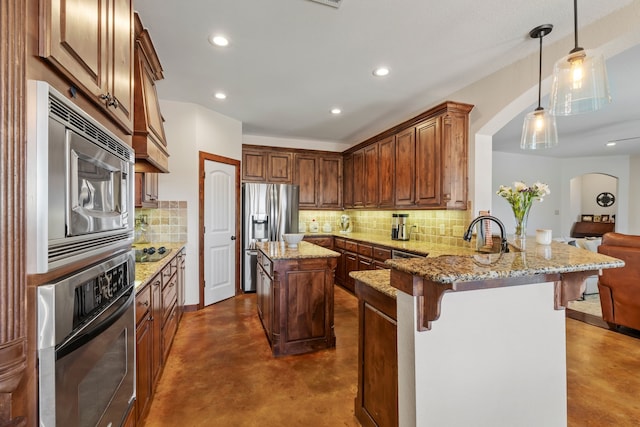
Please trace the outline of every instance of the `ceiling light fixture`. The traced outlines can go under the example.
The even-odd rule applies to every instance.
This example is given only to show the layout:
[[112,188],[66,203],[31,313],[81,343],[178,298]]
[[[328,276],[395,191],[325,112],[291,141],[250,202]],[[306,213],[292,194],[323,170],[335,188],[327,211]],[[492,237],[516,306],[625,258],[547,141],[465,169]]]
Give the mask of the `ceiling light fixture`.
[[342,112],[340,108],[333,108],[332,110],[331,108],[331,113],[335,115],[341,114],[341,112]]
[[221,92],[217,92],[214,94],[215,98],[222,100],[226,99],[227,95],[225,93]]
[[586,51],[578,45],[577,0],[574,0],[574,32],[575,46],[568,55],[557,61],[554,67],[554,74],[549,111],[554,115],[568,116],[598,110],[611,101],[607,78],[605,62],[603,56],[596,54],[592,51]]
[[225,47],[229,45],[229,41],[226,37],[218,35],[212,35],[209,40],[211,44],[221,47]]
[[389,68],[387,67],[379,67],[375,69],[374,68],[373,75],[379,77],[387,76],[390,72]]
[[555,117],[547,113],[541,106],[541,86],[542,64],[542,38],[552,31],[554,25],[548,24],[544,24],[532,29],[529,34],[531,38],[539,38],[540,42],[539,65],[538,100],[538,107],[532,112],[528,113],[525,117],[522,136],[520,145],[521,149],[537,149],[548,148],[557,145],[557,133]]
[[607,147],[611,147],[616,146],[616,142],[607,142],[606,145]]

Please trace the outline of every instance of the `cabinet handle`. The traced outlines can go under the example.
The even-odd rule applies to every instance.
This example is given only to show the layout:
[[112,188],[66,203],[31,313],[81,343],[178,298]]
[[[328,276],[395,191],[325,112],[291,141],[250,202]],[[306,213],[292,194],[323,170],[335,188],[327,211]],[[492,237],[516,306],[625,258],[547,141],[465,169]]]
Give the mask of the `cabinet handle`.
[[119,106],[119,101],[113,96],[109,93],[107,92],[106,94],[102,94],[99,96],[101,100],[105,101],[106,105],[108,106],[112,106],[117,109]]
[[157,280],[154,284],[154,286],[159,286],[160,284],[160,280]]
[[147,301],[142,301],[138,302],[138,304],[143,306],[147,307],[149,306],[149,302]]

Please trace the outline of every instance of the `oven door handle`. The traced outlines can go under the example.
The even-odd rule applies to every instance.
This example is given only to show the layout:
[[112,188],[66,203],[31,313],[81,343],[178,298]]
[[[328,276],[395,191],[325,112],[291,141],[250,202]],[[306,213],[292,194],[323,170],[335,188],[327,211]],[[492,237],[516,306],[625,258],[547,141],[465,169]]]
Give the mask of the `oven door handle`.
[[105,319],[94,326],[82,331],[82,332],[60,346],[56,351],[56,360],[60,359],[76,350],[91,341],[110,327],[124,315],[127,310],[131,307],[134,301],[134,289],[132,286],[131,289],[123,294],[113,305],[119,305],[119,307]]

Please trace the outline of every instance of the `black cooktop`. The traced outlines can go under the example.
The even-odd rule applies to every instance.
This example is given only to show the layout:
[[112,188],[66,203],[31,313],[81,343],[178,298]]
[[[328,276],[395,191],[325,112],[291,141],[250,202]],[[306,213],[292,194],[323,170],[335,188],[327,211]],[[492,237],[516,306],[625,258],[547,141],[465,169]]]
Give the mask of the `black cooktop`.
[[163,246],[156,248],[152,246],[139,249],[135,249],[135,258],[136,262],[155,262],[159,261],[168,255],[171,251],[171,249],[166,248]]

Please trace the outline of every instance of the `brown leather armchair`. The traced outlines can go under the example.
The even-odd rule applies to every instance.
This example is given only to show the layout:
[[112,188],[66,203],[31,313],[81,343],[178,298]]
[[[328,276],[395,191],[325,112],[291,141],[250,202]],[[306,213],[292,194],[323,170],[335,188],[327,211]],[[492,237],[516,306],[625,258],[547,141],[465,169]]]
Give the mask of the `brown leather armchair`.
[[612,328],[620,325],[640,330],[640,236],[610,232],[605,234],[602,239],[602,243],[598,248],[599,253],[623,260],[625,264],[623,268],[603,269],[598,282],[603,318]]

